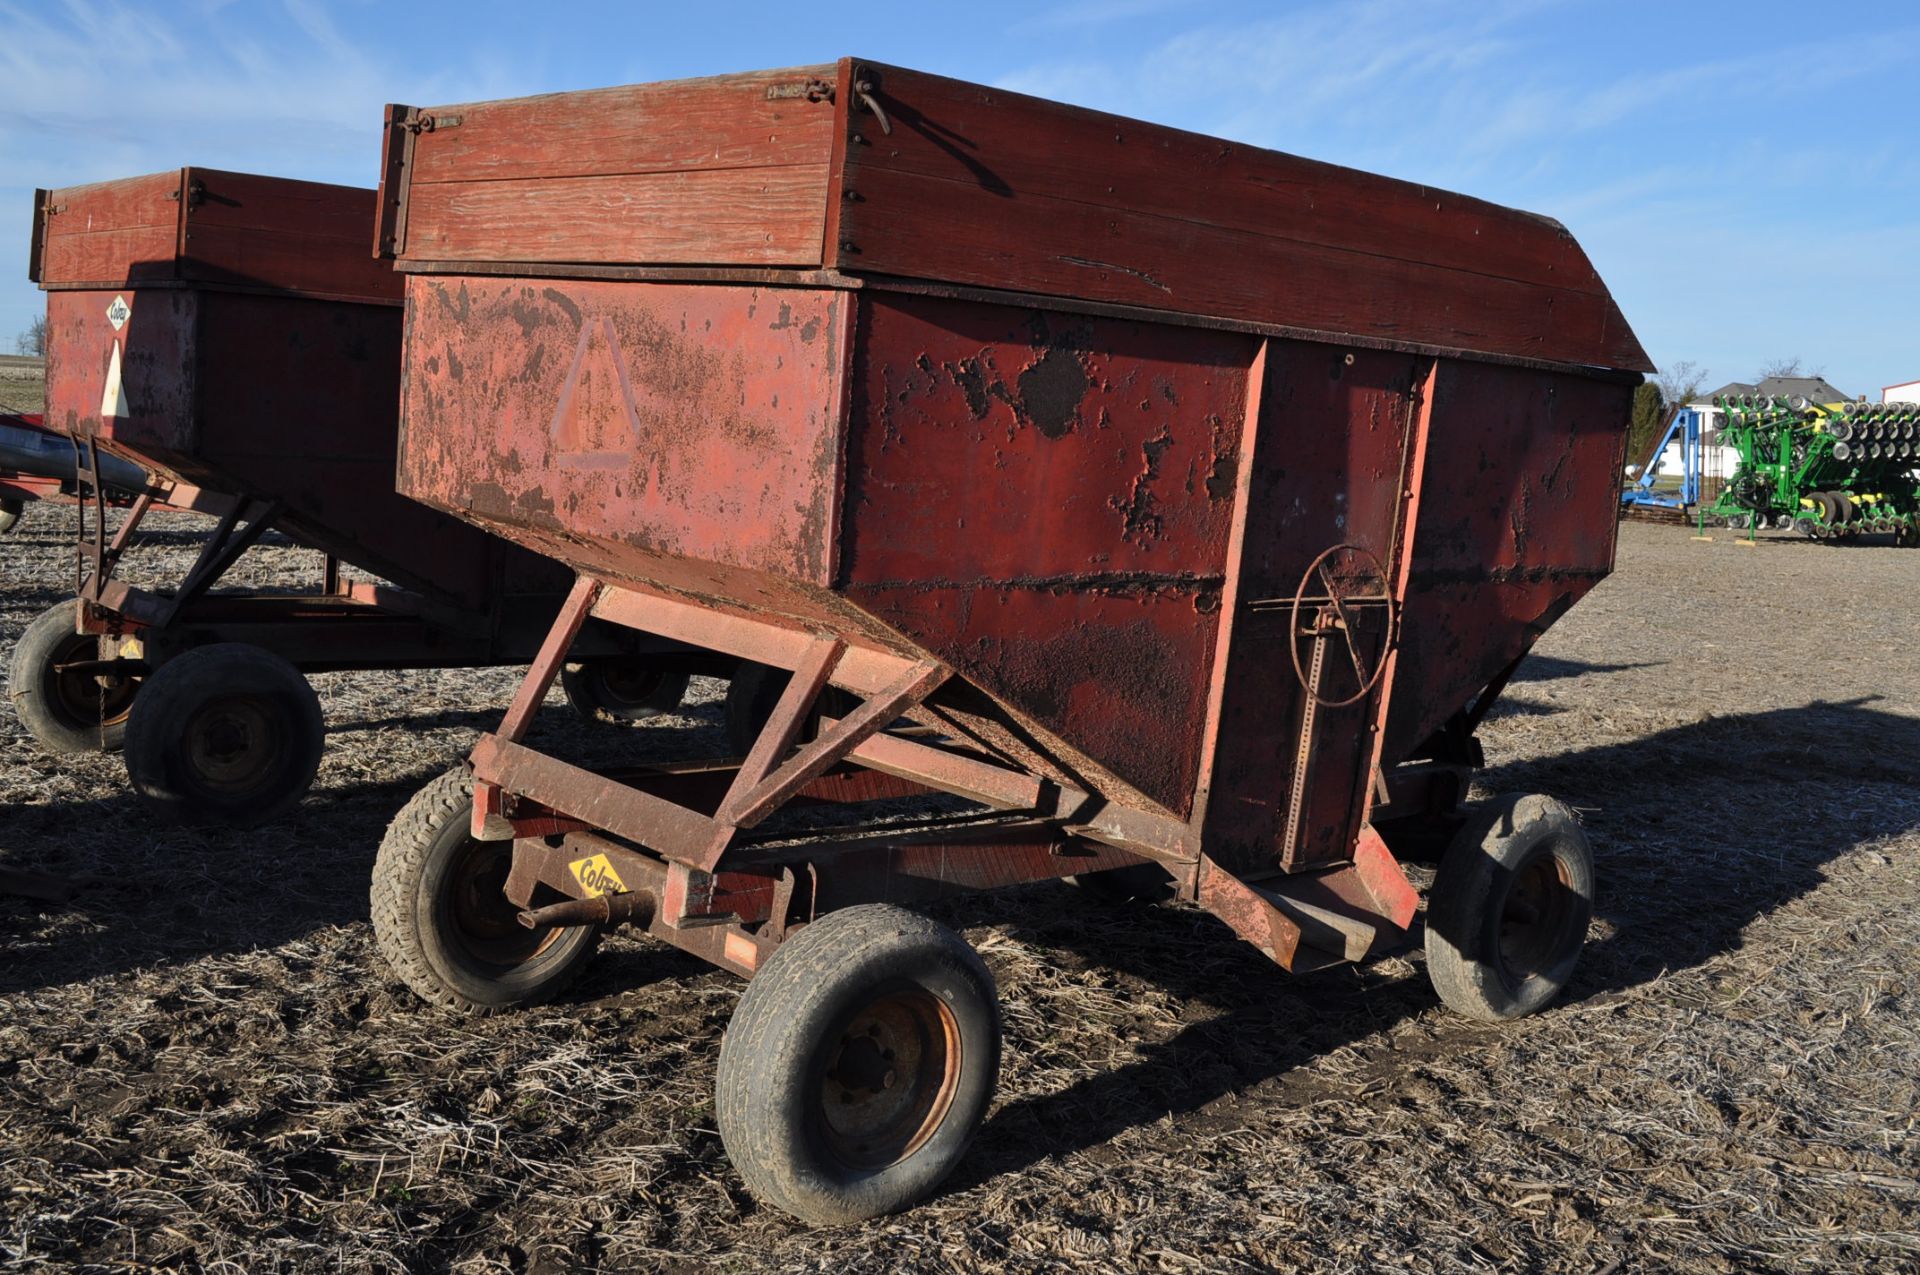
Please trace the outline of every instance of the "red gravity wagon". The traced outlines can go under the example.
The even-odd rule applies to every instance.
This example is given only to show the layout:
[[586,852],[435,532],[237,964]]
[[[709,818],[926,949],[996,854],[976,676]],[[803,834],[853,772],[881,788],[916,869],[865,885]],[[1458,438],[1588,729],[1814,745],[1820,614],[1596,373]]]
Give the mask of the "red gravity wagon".
[[[393,489],[400,391],[402,279],[366,250],[375,191],[187,167],[162,174],[37,193],[30,274],[48,294],[47,406],[43,425],[67,439],[63,472],[82,496],[76,599],[51,608],[25,630],[12,653],[9,691],[18,715],[48,751],[123,747],[134,787],[170,813],[232,823],[257,823],[296,802],[315,774],[323,738],[322,710],[303,672],[343,669],[449,667],[525,662],[536,652],[569,586],[562,567],[399,495]],[[571,653],[570,689],[586,711],[641,716],[678,697],[686,678],[648,663],[637,635],[597,624]],[[156,501],[208,515],[198,560],[171,586],[135,587],[114,574]],[[303,591],[218,588],[228,571],[270,528],[315,552],[318,588]],[[137,490],[128,516],[107,536],[107,496]]]
[[[1465,806],[1478,722],[1539,636],[1610,571],[1630,395],[1649,363],[1581,248],[1557,222],[1432,189],[894,67],[845,59],[836,65],[389,113],[378,243],[407,278],[399,489],[567,565],[577,580],[502,725],[396,818],[378,857],[372,911],[382,951],[405,982],[435,1004],[485,1012],[552,997],[590,955],[602,927],[624,923],[750,979],[718,1055],[717,1120],[730,1157],[757,1196],[810,1222],[858,1220],[915,1201],[954,1166],[990,1102],[1002,1040],[993,979],[961,938],[908,908],[950,893],[1067,876],[1111,894],[1169,893],[1199,905],[1290,971],[1359,959],[1408,940],[1420,903],[1401,860],[1439,860],[1423,923],[1432,980],[1450,1006],[1489,1019],[1537,1010],[1567,982],[1589,925],[1594,873],[1585,835],[1564,805],[1534,794]],[[525,730],[580,625],[597,619],[770,669],[734,688],[744,756],[604,774],[526,746]],[[902,821],[900,799],[944,794],[938,814]]]

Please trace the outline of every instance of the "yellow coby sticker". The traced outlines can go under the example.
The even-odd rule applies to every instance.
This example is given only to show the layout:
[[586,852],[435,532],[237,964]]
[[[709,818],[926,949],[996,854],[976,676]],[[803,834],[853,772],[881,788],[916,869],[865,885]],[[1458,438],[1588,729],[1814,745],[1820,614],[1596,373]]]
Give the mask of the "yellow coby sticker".
[[599,896],[627,892],[627,887],[613,867],[605,854],[603,853],[570,862],[569,870],[589,896]]

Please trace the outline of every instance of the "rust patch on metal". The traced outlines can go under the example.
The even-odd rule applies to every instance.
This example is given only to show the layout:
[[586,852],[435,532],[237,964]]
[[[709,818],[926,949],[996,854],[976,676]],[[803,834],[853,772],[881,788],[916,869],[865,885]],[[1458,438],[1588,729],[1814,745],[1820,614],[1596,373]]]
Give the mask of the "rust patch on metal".
[[1051,439],[1061,438],[1072,430],[1077,422],[1080,404],[1091,384],[1085,368],[1078,357],[1068,350],[1056,346],[1048,349],[1018,375],[1016,406],[1041,434]]
[[1160,536],[1163,524],[1151,486],[1152,482],[1159,476],[1161,461],[1173,442],[1170,431],[1164,427],[1159,434],[1142,443],[1144,468],[1134,480],[1127,500],[1109,498],[1109,505],[1122,514],[1123,538],[1143,547]]
[[985,419],[991,407],[986,378],[978,356],[943,365],[948,374],[962,393],[972,420],[979,421]]

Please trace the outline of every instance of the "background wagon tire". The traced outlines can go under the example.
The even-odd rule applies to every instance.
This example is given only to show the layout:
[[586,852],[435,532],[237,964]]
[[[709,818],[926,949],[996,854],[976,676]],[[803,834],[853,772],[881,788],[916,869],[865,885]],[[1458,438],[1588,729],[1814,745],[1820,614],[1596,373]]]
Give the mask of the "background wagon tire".
[[1512,1019],[1541,1009],[1564,989],[1578,961],[1592,914],[1595,875],[1588,839],[1571,811],[1553,798],[1530,794],[1499,798],[1484,804],[1454,838],[1440,865],[1427,909],[1426,946],[1429,977],[1444,1003],[1463,1015],[1488,1022]]
[[[724,724],[729,748],[735,757],[745,756],[771,716],[792,677],[791,671],[743,660],[736,668],[730,680],[724,707]],[[800,739],[812,739],[817,732],[818,718],[823,713],[841,717],[858,706],[860,700],[844,690],[829,686],[823,690],[801,732]]]
[[576,980],[597,949],[602,931],[596,926],[524,928],[503,892],[511,861],[512,841],[478,841],[470,836],[473,780],[463,767],[432,780],[390,822],[375,860],[370,895],[371,917],[378,950],[396,976],[428,1003],[468,1013],[489,1014],[544,1003]]
[[904,1208],[929,1193],[962,1159],[996,1088],[1002,1025],[993,978],[977,955],[956,933],[903,908],[875,903],[829,913],[780,945],[748,985],[720,1047],[715,1111],[726,1152],[755,1197],[810,1224],[858,1222]]
[[1166,901],[1174,895],[1174,880],[1164,869],[1154,864],[1139,864],[1092,873],[1074,875],[1063,879],[1097,900],[1108,905],[1152,904]]
[[271,819],[297,804],[315,777],[323,745],[324,723],[317,696],[301,673],[279,655],[246,643],[218,643],[187,651],[149,674],[129,716],[125,745],[127,770],[136,790],[166,816],[186,821],[248,827]]
[[562,687],[569,702],[584,719],[617,724],[636,724],[672,711],[681,703],[689,683],[689,675],[661,669],[643,658],[614,657],[564,665],[561,675]]
[[24,506],[22,502],[10,499],[0,499],[0,535],[10,531],[18,524],[24,511]]
[[9,694],[17,716],[43,749],[54,754],[120,750],[126,736],[128,715],[142,679],[127,676],[106,687],[93,675],[57,672],[55,667],[71,660],[94,658],[98,639],[75,632],[77,600],[61,602],[39,615],[23,630],[12,651],[9,674]]

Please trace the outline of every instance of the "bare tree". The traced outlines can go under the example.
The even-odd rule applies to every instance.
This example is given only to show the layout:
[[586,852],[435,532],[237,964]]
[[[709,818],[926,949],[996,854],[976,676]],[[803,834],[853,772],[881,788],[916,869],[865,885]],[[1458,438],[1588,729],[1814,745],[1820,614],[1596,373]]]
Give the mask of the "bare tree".
[[1757,382],[1770,377],[1824,377],[1824,367],[1807,369],[1801,357],[1796,355],[1788,358],[1777,358],[1769,360],[1762,364],[1755,378]]
[[16,339],[16,349],[19,354],[37,357],[45,357],[47,342],[47,323],[44,316],[37,316],[27,329],[20,333]]
[[1688,360],[1672,362],[1659,370],[1655,375],[1654,384],[1658,386],[1663,405],[1684,405],[1696,399],[1704,387],[1705,371],[1698,363]]

